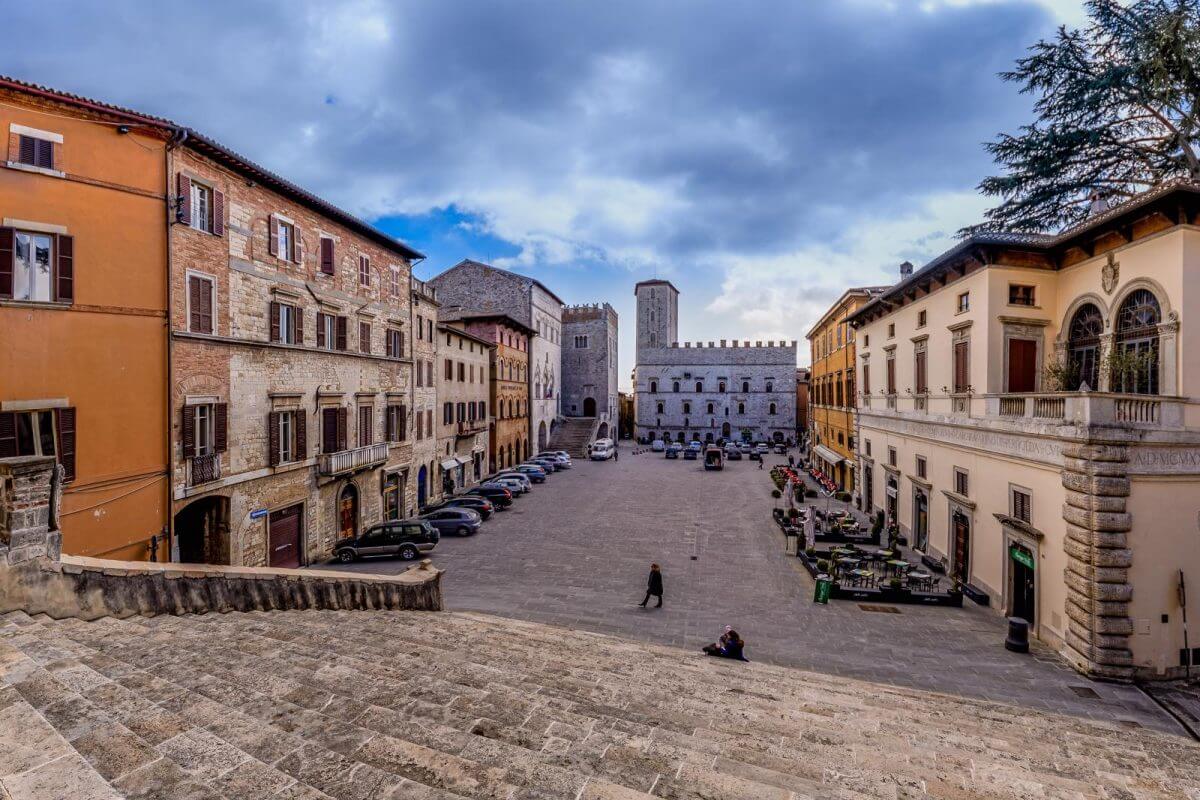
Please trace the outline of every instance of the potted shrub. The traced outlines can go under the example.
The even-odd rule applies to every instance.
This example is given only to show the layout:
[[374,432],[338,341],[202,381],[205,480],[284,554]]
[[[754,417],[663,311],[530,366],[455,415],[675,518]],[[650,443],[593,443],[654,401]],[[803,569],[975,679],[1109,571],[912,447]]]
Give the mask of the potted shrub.
[[817,569],[818,573],[823,573],[827,574],[829,567],[829,562],[825,559],[819,559],[817,562]]
[[815,546],[810,546],[805,549],[805,554],[810,558],[814,557],[816,552]]
[[788,509],[786,513],[790,520],[795,521],[799,516],[799,510],[793,507]]
[[901,579],[898,577],[893,577],[888,580],[888,586],[891,590],[896,591],[903,591],[903,585]]
[[775,489],[771,491],[771,496],[775,499],[779,499],[783,496],[779,489]]

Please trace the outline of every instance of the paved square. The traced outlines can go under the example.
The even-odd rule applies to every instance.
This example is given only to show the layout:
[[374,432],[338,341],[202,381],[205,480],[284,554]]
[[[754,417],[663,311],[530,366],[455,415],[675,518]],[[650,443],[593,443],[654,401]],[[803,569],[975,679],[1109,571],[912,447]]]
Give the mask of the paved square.
[[[769,467],[784,458],[770,455],[763,471],[753,461],[730,462],[723,472],[705,472],[699,461],[669,460],[649,452],[635,456],[626,444],[620,462],[577,461],[488,522],[479,536],[443,539],[433,555],[434,564],[446,570],[444,592],[448,609],[472,610],[697,649],[716,638],[727,623],[743,634],[750,659],[1104,719],[1121,719],[1178,733],[1179,727],[1135,687],[1087,682],[1050,651],[1035,646],[1032,656],[1015,655],[1003,649],[1004,622],[994,611],[966,603],[961,610],[898,605],[899,614],[867,612],[851,601],[812,604],[813,583],[796,559],[785,555],[783,539],[771,519]],[[664,609],[640,610],[649,564],[662,564],[666,594]],[[385,559],[349,565],[352,570],[399,572],[408,565]],[[1081,698],[1070,687],[1090,686],[1099,698]]]

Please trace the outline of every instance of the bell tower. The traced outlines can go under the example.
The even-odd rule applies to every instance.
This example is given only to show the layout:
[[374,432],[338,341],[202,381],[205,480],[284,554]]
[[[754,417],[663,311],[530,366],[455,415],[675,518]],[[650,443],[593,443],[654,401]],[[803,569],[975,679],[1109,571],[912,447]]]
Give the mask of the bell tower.
[[668,347],[673,343],[678,341],[678,291],[669,281],[656,279],[637,283],[635,287],[637,302],[636,335],[637,333],[636,358],[638,363],[642,363],[642,353],[647,350]]

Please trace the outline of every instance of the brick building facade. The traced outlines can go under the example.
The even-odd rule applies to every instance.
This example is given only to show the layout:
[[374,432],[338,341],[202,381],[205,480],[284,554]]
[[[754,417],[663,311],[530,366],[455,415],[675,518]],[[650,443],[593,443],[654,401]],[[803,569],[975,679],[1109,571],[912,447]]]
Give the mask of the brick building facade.
[[414,419],[412,448],[413,472],[415,483],[416,508],[420,510],[431,504],[443,494],[439,479],[437,428],[438,415],[437,378],[438,358],[437,331],[439,304],[435,287],[413,278],[411,298],[413,377],[412,402]]
[[421,254],[192,131],[169,161],[174,221],[170,228],[171,288],[170,292],[172,440],[175,559],[244,565],[297,566],[329,557],[334,542],[386,517],[408,516],[416,506],[413,466],[410,265]]
[[463,323],[440,324],[437,331],[439,356],[437,397],[441,407],[437,430],[438,454],[438,484],[444,493],[451,493],[478,484],[489,464],[489,443],[490,379],[492,351],[496,346],[493,342],[474,336],[461,327]]

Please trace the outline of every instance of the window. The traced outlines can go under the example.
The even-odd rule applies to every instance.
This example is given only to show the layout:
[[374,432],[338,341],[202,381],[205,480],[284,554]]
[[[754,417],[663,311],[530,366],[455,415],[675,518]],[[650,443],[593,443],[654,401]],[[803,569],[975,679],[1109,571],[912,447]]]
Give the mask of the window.
[[394,297],[400,295],[400,267],[393,265],[389,269],[390,294]]
[[215,292],[214,281],[208,277],[189,273],[187,277],[188,289],[187,307],[188,319],[188,330],[193,333],[208,334],[214,333],[213,314],[214,296]]
[[[295,236],[294,227],[291,223],[276,221],[276,253],[279,257],[289,260],[294,261],[294,242]],[[323,252],[327,242],[331,253],[332,250],[332,240],[327,239],[323,239],[322,244]]]
[[54,142],[50,140],[28,135],[20,134],[19,139],[19,144],[17,156],[17,163],[49,170],[55,169],[54,160]]
[[269,462],[271,466],[302,460],[306,454],[305,419],[304,412],[290,410],[269,413],[268,418],[268,426]]
[[927,310],[919,310],[917,316],[917,327],[920,328],[925,327],[927,323]]
[[916,456],[916,473],[918,478],[925,479],[927,476],[927,465],[926,458],[922,456]]
[[183,458],[198,458],[208,456],[225,451],[227,436],[227,405],[223,403],[185,405],[182,412],[181,437]]
[[317,347],[323,349],[343,351],[347,350],[347,333],[348,321],[346,317],[322,313],[317,313]]
[[956,305],[957,313],[963,313],[969,310],[970,305],[969,300],[969,292],[965,292],[957,295],[957,303]]
[[465,382],[465,363],[461,362],[457,364],[457,380],[460,382]]
[[914,381],[915,385],[914,390],[919,395],[923,395],[928,393],[927,375],[927,352],[925,342],[919,342],[916,346],[914,357]]
[[1026,306],[1031,307],[1035,305],[1035,286],[1027,285],[1009,284],[1009,305]]
[[744,414],[745,412],[745,404],[739,401],[738,406],[738,414]]
[[367,255],[360,254],[359,259],[359,283],[361,286],[368,287],[371,285],[370,260]]
[[713,414],[714,412],[714,404],[712,403],[708,403],[707,406],[707,413],[709,414]]
[[771,416],[776,414],[776,403],[770,403],[768,412]]
[[1015,488],[1011,490],[1011,516],[1016,519],[1029,524],[1031,520],[1031,495],[1025,491]]
[[450,359],[444,359],[444,379],[448,381],[452,381],[454,377],[454,370],[453,361]]
[[965,393],[969,388],[969,340],[959,340],[953,344],[953,380],[955,393]]
[[1069,375],[1063,389],[1069,391],[1079,390],[1085,385],[1092,391],[1099,389],[1100,363],[1100,344],[1104,329],[1103,315],[1094,303],[1086,303],[1078,309],[1072,317],[1068,329],[1068,359]]
[[864,440],[864,451],[867,456],[871,456],[872,452],[872,444],[870,440]]
[[1116,327],[1117,350],[1122,356],[1114,364],[1110,378],[1112,382],[1112,391],[1142,394],[1159,394],[1159,341],[1158,327],[1162,318],[1159,302],[1153,293],[1145,289],[1138,289],[1130,294],[1121,304],[1117,312]]
[[285,344],[302,344],[302,312],[296,306],[278,302],[271,302],[269,308],[270,341]]
[[865,348],[869,347],[870,342],[869,335],[864,335],[863,347]]
[[742,393],[749,393],[750,389],[750,385],[748,381],[743,381],[742,386]]
[[674,381],[672,385],[672,391],[676,393],[680,392],[680,384],[678,381]]
[[870,386],[870,377],[869,364],[864,361],[862,368],[862,390],[865,394],[869,395],[871,391]]
[[657,381],[650,381],[649,388],[650,393],[657,393]]
[[75,476],[75,456],[76,416],[74,407],[58,409],[0,413],[0,458],[23,456],[55,456],[64,469],[66,480],[73,480]]
[[443,417],[442,421],[443,425],[450,425],[453,421],[453,404],[449,402],[443,402]]
[[720,381],[719,384],[719,389],[718,389],[720,393],[725,393],[726,391],[726,382],[724,381]]
[[683,413],[690,414],[691,408],[690,402],[683,402]]
[[969,477],[967,471],[959,468],[954,468],[954,489],[956,493],[964,497],[969,496]]
[[889,352],[886,361],[886,394],[893,395],[897,393],[896,382],[896,373],[894,352]]
[[360,321],[359,326],[359,334],[360,352],[366,354],[371,354],[371,340],[372,336],[371,323]]
[[407,436],[406,426],[407,422],[406,406],[395,404],[387,405],[385,413],[385,434],[388,442],[401,442],[406,440]]
[[895,447],[888,446],[888,464],[894,467],[897,463],[897,451]]
[[773,390],[773,384],[771,381],[767,381],[765,385],[765,391],[768,392],[772,392]]
[[212,192],[211,188],[202,184],[192,181],[190,188],[191,195],[190,199],[191,213],[189,224],[193,228],[204,231],[212,231]]
[[586,335],[578,335],[574,337],[574,347],[577,349],[585,349],[589,347],[588,336]]
[[703,382],[697,381],[695,385],[695,393],[703,393]]
[[887,338],[894,338],[895,334],[895,323],[889,323],[887,330]]
[[[55,285],[62,280],[56,281],[55,250],[56,240],[69,240],[71,237],[57,237],[53,234],[19,231],[4,227],[0,232],[0,296],[21,300],[38,301],[50,301],[58,298]],[[66,275],[67,282],[73,285],[73,271]]]
[[347,409],[343,407],[326,407],[321,409],[321,431],[322,453],[328,453],[339,452],[347,449]]

